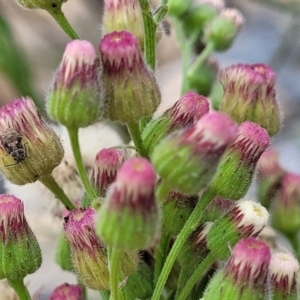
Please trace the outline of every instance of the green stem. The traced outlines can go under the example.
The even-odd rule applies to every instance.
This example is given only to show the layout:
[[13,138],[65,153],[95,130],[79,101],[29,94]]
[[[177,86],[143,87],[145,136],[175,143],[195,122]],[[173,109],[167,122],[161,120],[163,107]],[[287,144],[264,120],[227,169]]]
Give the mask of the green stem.
[[72,149],[74,157],[77,167],[79,175],[81,179],[83,185],[90,199],[93,200],[97,198],[97,195],[89,180],[85,167],[83,163],[82,157],[80,149],[78,134],[79,129],[77,128],[67,128],[68,130],[69,135]]
[[287,237],[291,243],[294,249],[298,260],[300,260],[300,245],[298,236],[297,232],[293,234],[286,234]]
[[143,18],[143,22],[145,35],[144,42],[144,48],[146,61],[149,66],[152,70],[155,70],[156,62],[156,23],[154,22],[152,13],[150,7],[149,0],[139,0],[140,5],[141,7]]
[[133,141],[136,149],[140,156],[147,157],[147,154],[145,149],[143,143],[140,130],[139,123],[131,123],[126,125]]
[[39,181],[45,185],[58,199],[66,208],[67,210],[71,210],[76,208],[74,204],[68,197],[61,188],[55,180],[52,175],[48,175],[41,178]]
[[177,18],[173,18],[173,24],[176,34],[176,36],[182,56],[182,77],[183,75],[182,83],[181,94],[183,94],[188,91],[188,86],[187,73],[189,69],[192,55],[193,55],[193,46],[198,36],[198,34],[196,34],[187,39],[185,35],[183,27],[182,20],[181,20]]
[[31,300],[31,297],[27,288],[24,283],[23,279],[17,280],[12,280],[6,279],[8,280],[8,284],[14,289],[19,298],[19,300]]
[[212,192],[207,190],[199,200],[193,211],[186,222],[184,226],[177,237],[173,245],[165,262],[164,266],[160,275],[151,300],[159,300],[165,284],[173,266],[176,259],[182,247],[190,234],[194,231],[198,224],[201,219],[204,210],[207,205],[216,195]]
[[52,9],[53,10],[48,10],[48,12],[55,20],[58,24],[68,36],[72,39],[80,39],[80,38],[71,26],[65,16],[61,9],[61,6],[57,7]]
[[200,68],[206,60],[210,54],[214,51],[214,44],[212,43],[208,43],[200,54],[195,61],[189,70],[188,69],[187,76],[193,76]]
[[155,247],[154,254],[155,263],[154,272],[154,285],[156,285],[160,274],[164,264],[169,249],[169,245],[171,237],[170,234],[167,233],[166,230],[162,230],[162,234],[158,245]]
[[215,257],[211,254],[213,253],[209,253],[206,257],[196,269],[193,273],[189,278],[186,284],[180,293],[176,300],[185,300],[191,292],[195,284],[202,279],[208,270],[215,260]]
[[109,259],[109,266],[110,292],[111,292],[110,296],[110,300],[125,300],[122,292],[121,292],[119,287],[121,270],[121,260],[123,253],[123,252],[117,249],[113,248],[112,247],[110,252]]
[[100,295],[102,300],[109,300],[110,295],[108,290],[102,290],[104,291],[100,291]]

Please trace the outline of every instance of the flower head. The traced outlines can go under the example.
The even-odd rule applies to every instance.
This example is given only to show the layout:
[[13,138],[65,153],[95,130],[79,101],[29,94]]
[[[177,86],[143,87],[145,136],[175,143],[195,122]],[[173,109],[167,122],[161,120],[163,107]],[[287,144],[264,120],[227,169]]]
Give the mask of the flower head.
[[34,273],[40,266],[42,261],[41,252],[39,245],[25,218],[23,202],[17,198],[10,195],[2,194],[0,197],[0,256],[0,279],[6,278],[10,280],[22,280],[26,275]]
[[251,65],[245,64],[237,64],[227,68],[220,73],[220,80],[223,86],[224,91],[224,95],[221,102],[220,110],[229,114],[233,119],[239,123],[246,121],[251,121],[256,123],[267,130],[271,137],[279,131],[281,124],[281,119],[278,105],[275,96],[275,88],[276,74],[270,67],[264,64],[255,64]]
[[156,175],[154,169],[146,159],[134,157],[126,161],[119,170],[115,181],[110,187],[108,191],[107,196],[99,211],[97,226],[97,231],[102,240],[109,245],[115,247],[130,251],[149,248],[157,241],[160,226],[159,213],[154,194],[154,189],[156,181]]
[[196,124],[167,136],[154,150],[152,156],[152,160],[157,172],[165,182],[181,193],[191,195],[197,194],[202,189],[208,186],[212,179],[217,169],[219,160],[225,151],[232,143],[235,139],[237,134],[237,126],[227,115],[216,112],[205,114]]
[[53,292],[50,297],[50,300],[82,300],[83,298],[83,292],[81,287],[77,285],[65,283],[56,288]]
[[82,40],[73,40],[67,45],[60,65],[54,78],[54,81],[47,97],[47,112],[51,118],[66,126],[75,128],[86,127],[98,121],[102,114],[102,102],[100,98],[100,79],[99,60],[96,55],[94,47],[90,42]]
[[143,117],[151,116],[159,105],[161,98],[160,92],[153,73],[148,68],[143,59],[143,56],[138,44],[136,37],[131,33],[124,31],[114,32],[104,35],[101,41],[99,47],[103,68],[103,72],[102,76],[103,82],[105,109],[105,118],[127,124],[137,122]]
[[22,185],[27,183],[34,182],[44,176],[51,174],[52,170],[61,163],[64,152],[60,140],[52,128],[48,126],[42,118],[33,102],[30,98],[22,98],[5,105],[0,108],[0,154],[1,160],[0,169],[6,178],[13,183],[18,185]]

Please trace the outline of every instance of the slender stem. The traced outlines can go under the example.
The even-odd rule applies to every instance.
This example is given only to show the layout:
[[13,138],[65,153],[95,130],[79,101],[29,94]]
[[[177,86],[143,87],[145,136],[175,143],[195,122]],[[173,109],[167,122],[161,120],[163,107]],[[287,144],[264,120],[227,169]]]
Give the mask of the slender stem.
[[123,253],[123,252],[117,249],[111,247],[111,251],[109,257],[109,262],[110,290],[111,294],[110,295],[110,300],[125,300],[122,292],[120,292],[119,284],[120,282],[121,264],[121,260]]
[[211,252],[210,252],[193,273],[189,278],[186,284],[180,293],[176,300],[183,300],[187,299],[188,296],[192,290],[195,284],[202,279],[208,270],[215,260],[215,258],[212,254]]
[[72,149],[75,161],[77,166],[78,172],[84,187],[90,199],[93,200],[97,198],[97,195],[89,180],[85,167],[83,163],[82,157],[79,144],[78,133],[79,129],[77,128],[68,128],[68,131],[70,139]]
[[27,288],[24,283],[23,279],[17,280],[11,280],[7,279],[9,285],[14,289],[18,296],[20,300],[30,300],[32,299]]
[[207,205],[215,196],[213,192],[207,190],[199,200],[193,211],[186,222],[184,226],[177,237],[171,249],[165,262],[164,266],[160,275],[151,300],[159,300],[164,286],[173,266],[174,263],[181,249],[189,235],[193,232],[197,226],[202,216],[204,210]]
[[158,24],[160,23],[158,22],[161,22],[167,13],[168,11],[168,5],[167,7],[168,0],[162,0],[161,4],[160,5],[156,11],[153,17],[155,23]]
[[140,156],[147,157],[147,154],[145,149],[143,143],[140,130],[139,123],[129,123],[131,124],[127,124],[127,129],[128,127],[129,132],[134,143],[136,149]]
[[72,39],[80,39],[80,38],[71,26],[65,16],[61,9],[61,5],[57,7],[47,11],[55,20],[58,24],[68,36]]
[[167,230],[162,230],[162,234],[158,245],[155,247],[154,254],[155,263],[154,272],[154,285],[156,285],[160,274],[164,264],[169,248],[170,238],[171,238],[170,234],[165,231]]
[[182,266],[180,272],[177,284],[176,295],[175,293],[175,298],[176,300],[183,289],[187,281],[190,276],[191,272],[191,269],[184,266]]
[[152,70],[155,70],[156,62],[156,50],[155,52],[156,46],[156,23],[154,22],[152,13],[150,7],[149,0],[139,0],[139,1],[141,8],[143,17],[144,33],[145,31],[144,46],[146,62]]
[[212,43],[208,43],[200,54],[195,61],[187,73],[187,76],[193,76],[200,68],[211,53],[213,52],[214,48],[214,44]]
[[45,176],[40,179],[40,182],[44,184],[58,199],[66,208],[67,210],[71,210],[76,208],[74,204],[68,197],[61,188],[55,180],[52,175],[47,175],[49,176]]

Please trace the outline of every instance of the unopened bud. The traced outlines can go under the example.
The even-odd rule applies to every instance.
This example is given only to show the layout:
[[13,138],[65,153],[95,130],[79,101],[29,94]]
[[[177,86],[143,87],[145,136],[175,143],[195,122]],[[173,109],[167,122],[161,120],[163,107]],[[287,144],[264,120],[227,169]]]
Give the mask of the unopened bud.
[[65,283],[56,288],[53,292],[50,297],[50,300],[83,300],[83,292],[81,287],[77,285]]

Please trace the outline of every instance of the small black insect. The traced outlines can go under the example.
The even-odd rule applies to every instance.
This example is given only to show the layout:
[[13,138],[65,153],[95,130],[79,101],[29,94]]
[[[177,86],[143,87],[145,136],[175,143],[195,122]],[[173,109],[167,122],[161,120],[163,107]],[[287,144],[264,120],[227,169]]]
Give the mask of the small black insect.
[[13,158],[16,163],[16,164],[21,163],[24,161],[27,156],[26,151],[25,145],[22,142],[22,136],[15,130],[11,128],[7,128],[0,136],[0,140],[3,147],[9,155]]

